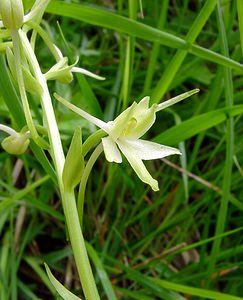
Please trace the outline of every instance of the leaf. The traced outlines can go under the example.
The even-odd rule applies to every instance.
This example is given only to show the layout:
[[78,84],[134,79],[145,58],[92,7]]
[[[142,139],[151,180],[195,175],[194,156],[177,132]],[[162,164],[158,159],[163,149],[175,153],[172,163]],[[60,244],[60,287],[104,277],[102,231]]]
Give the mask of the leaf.
[[152,280],[159,286],[167,289],[176,291],[177,292],[184,293],[195,296],[202,297],[208,299],[227,300],[238,300],[242,299],[242,298],[223,293],[218,292],[199,288],[196,288],[171,282],[172,281],[160,280],[162,279],[153,278]]
[[105,28],[108,28],[120,32],[125,33],[131,36],[137,37],[147,41],[158,42],[159,44],[174,48],[187,50],[190,53],[198,57],[226,66],[239,70],[241,73],[243,70],[243,65],[227,57],[215,52],[197,45],[192,45],[185,40],[167,32],[160,30],[136,21],[105,10],[83,5],[58,1],[51,1],[46,10],[47,12],[63,16],[70,17],[74,19]]
[[239,115],[239,114],[243,113],[243,105],[237,105],[230,107],[226,107],[212,111],[196,116],[177,125],[172,127],[159,135],[153,140],[158,143],[162,143],[168,145],[175,145],[182,141],[183,141],[205,130],[215,126],[226,120],[227,118]]
[[83,172],[84,166],[84,158],[82,154],[82,138],[81,129],[77,127],[74,133],[70,147],[68,151],[64,166],[64,168],[62,176],[64,187],[67,190],[71,190],[75,188],[75,187],[79,182],[81,178]]
[[80,300],[82,299],[78,297],[72,293],[63,285],[55,278],[53,274],[52,274],[50,269],[46,263],[44,263],[44,265],[46,269],[47,274],[52,284],[56,290],[59,295],[65,300]]
[[86,248],[91,259],[96,268],[96,270],[103,286],[105,292],[108,300],[117,300],[117,298],[114,292],[112,284],[109,278],[105,269],[105,267],[102,262],[98,255],[94,249],[90,244],[86,242],[86,244],[85,242]]

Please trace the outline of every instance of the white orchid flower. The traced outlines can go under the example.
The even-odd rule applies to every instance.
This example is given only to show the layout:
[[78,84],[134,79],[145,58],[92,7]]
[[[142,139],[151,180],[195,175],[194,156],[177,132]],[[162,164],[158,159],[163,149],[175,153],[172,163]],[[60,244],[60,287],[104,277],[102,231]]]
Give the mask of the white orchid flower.
[[122,163],[122,159],[121,152],[122,152],[140,179],[151,186],[154,191],[159,191],[158,182],[150,174],[144,165],[143,160],[149,160],[162,158],[174,154],[181,154],[178,149],[152,142],[140,139],[150,128],[155,122],[157,112],[182,100],[198,92],[200,90],[196,89],[180,95],[165,102],[160,104],[154,104],[149,108],[149,96],[145,97],[138,103],[135,102],[118,116],[114,121],[107,122],[107,123],[91,115],[67,101],[61,97],[55,94],[56,99],[58,100],[70,109],[89,121],[93,123],[107,133],[107,137],[102,138],[102,143],[106,159],[110,162]]

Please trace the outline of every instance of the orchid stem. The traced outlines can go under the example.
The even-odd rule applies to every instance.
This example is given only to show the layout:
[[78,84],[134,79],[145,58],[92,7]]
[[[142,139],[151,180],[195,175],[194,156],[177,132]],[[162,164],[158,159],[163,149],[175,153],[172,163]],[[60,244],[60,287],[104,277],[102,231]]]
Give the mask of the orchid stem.
[[87,253],[81,228],[74,194],[74,191],[67,192],[64,189],[62,178],[63,169],[65,161],[61,140],[54,112],[50,95],[45,77],[41,70],[35,54],[25,33],[21,30],[19,30],[19,36],[21,40],[24,52],[29,63],[32,67],[35,76],[41,86],[42,90],[40,97],[41,105],[42,105],[44,122],[47,128],[50,143],[52,159],[53,159],[57,175],[64,212],[72,248],[78,272],[86,300],[100,300]]

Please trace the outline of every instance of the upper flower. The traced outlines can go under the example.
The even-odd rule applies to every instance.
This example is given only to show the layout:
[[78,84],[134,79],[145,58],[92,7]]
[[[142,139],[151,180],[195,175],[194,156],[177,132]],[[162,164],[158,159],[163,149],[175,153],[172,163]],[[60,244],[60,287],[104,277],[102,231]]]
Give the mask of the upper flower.
[[28,14],[24,15],[23,3],[22,0],[1,0],[0,3],[0,14],[2,18],[2,23],[0,20],[0,27],[5,26],[6,28],[15,30],[20,28],[22,25],[30,20],[32,20],[43,13],[50,0],[42,0],[40,1],[36,0],[31,10]]
[[24,13],[22,0],[1,0],[0,3],[0,11],[3,23],[6,28],[11,29],[17,29],[21,27],[24,21]]
[[150,128],[154,124],[156,117],[156,112],[186,98],[199,91],[196,89],[178,96],[160,104],[155,104],[149,107],[149,97],[145,97],[138,103],[135,102],[123,112],[113,121],[106,123],[94,117],[57,95],[54,96],[66,106],[105,131],[109,136],[102,138],[103,149],[107,160],[110,162],[122,163],[122,159],[121,152],[122,152],[140,179],[151,186],[154,191],[159,191],[158,182],[150,174],[144,165],[143,160],[148,160],[162,158],[174,154],[181,154],[179,150],[174,148],[162,145],[152,142],[140,139]]

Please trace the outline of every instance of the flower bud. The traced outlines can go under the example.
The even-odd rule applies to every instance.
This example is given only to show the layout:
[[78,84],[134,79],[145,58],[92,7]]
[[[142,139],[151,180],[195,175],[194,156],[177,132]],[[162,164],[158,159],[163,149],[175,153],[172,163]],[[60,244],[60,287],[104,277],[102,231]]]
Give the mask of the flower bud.
[[4,150],[9,153],[12,154],[17,155],[22,154],[26,151],[28,147],[30,142],[29,137],[29,133],[26,133],[22,135],[18,133],[17,135],[12,135],[4,139],[2,143],[1,144]]
[[15,30],[20,28],[22,26],[24,18],[24,12],[22,0],[1,0],[0,3],[0,12],[2,19],[3,23],[6,28]]

